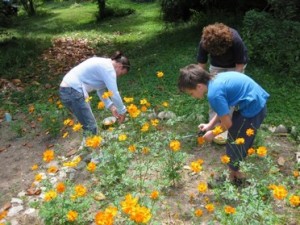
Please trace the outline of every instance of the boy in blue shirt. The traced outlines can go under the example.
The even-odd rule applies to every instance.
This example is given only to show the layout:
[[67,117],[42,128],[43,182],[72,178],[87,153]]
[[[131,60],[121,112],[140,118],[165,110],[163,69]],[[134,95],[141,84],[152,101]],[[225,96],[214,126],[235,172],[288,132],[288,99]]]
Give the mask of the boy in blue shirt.
[[[226,154],[230,157],[230,161],[228,165],[230,170],[230,181],[236,181],[242,179],[243,175],[239,170],[239,162],[243,160],[247,155],[247,151],[252,145],[255,137],[256,131],[260,126],[266,115],[266,104],[269,94],[251,78],[239,72],[226,72],[220,73],[214,80],[209,73],[196,64],[191,64],[181,69],[178,84],[179,89],[195,98],[202,99],[206,93],[210,105],[217,114],[206,124],[199,124],[199,129],[206,132],[203,137],[206,141],[211,142],[217,133],[213,130],[216,124],[220,122],[220,128],[223,132],[228,130],[228,134],[226,146]],[[236,138],[244,138],[244,145],[235,144]],[[249,128],[254,131],[254,135],[247,135],[246,132]],[[234,107],[232,119],[230,115],[230,107]]]

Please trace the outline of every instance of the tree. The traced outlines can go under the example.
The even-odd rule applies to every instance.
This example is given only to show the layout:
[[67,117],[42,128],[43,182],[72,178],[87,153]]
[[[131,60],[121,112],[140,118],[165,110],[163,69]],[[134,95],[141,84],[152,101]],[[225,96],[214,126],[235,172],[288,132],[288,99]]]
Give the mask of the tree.
[[99,20],[104,18],[105,16],[105,11],[106,1],[104,0],[97,0],[98,4],[98,18]]
[[27,12],[28,16],[34,16],[36,13],[33,0],[20,0],[23,6],[25,11]]

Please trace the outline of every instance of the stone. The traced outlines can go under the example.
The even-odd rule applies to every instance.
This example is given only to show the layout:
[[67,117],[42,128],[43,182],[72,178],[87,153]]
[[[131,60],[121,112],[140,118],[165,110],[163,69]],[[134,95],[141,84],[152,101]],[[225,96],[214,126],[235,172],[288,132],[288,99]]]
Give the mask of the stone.
[[275,133],[279,133],[283,134],[284,133],[288,133],[288,132],[287,128],[283,125],[282,124],[278,126],[277,126],[274,132]]
[[19,212],[20,212],[24,209],[23,205],[19,205],[11,208],[10,209],[8,212],[7,216],[9,217],[13,217],[19,214]]
[[158,114],[158,118],[162,120],[167,119],[172,119],[176,118],[176,114],[174,112],[168,111],[163,111],[159,113]]
[[18,198],[12,198],[11,201],[12,204],[23,204],[23,200],[22,200]]

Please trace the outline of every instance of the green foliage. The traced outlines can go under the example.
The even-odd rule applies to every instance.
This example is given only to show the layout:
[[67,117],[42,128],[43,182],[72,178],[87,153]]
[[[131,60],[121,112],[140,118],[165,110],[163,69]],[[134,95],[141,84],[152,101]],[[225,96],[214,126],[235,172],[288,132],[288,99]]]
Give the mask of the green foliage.
[[299,20],[299,17],[300,10],[299,5],[299,1],[295,0],[287,0],[289,1],[283,0],[268,0],[268,2],[270,5],[270,10],[274,18],[280,19],[282,20],[297,19],[297,16]]

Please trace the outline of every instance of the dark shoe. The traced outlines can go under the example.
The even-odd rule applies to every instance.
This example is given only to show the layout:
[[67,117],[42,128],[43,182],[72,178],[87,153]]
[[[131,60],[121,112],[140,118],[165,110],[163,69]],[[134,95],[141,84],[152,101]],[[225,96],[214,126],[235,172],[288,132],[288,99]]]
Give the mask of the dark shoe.
[[249,186],[251,183],[249,181],[248,182],[246,178],[234,178],[234,181],[233,179],[232,184],[238,187],[242,187],[243,188]]

